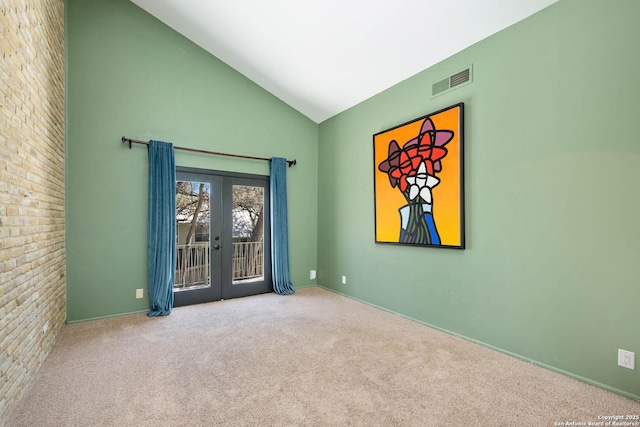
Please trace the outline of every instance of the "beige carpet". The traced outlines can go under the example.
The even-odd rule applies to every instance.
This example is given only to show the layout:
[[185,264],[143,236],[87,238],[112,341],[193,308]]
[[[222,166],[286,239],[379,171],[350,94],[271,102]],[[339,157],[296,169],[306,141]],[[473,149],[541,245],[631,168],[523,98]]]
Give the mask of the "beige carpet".
[[599,415],[640,414],[639,403],[451,336],[319,288],[308,288],[286,297],[270,294],[175,309],[169,317],[151,319],[142,314],[67,325],[31,386],[8,420],[8,426],[280,426],[299,425],[322,426],[553,426],[555,422],[597,422]]

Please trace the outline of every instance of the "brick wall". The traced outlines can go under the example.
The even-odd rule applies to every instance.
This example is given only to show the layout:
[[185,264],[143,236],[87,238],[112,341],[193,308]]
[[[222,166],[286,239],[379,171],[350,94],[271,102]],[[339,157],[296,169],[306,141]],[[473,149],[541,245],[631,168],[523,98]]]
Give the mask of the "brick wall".
[[64,51],[64,0],[0,0],[0,208],[0,426],[4,425],[10,408],[22,395],[44,360],[64,325],[66,309],[64,179],[65,158],[64,119],[65,74]]

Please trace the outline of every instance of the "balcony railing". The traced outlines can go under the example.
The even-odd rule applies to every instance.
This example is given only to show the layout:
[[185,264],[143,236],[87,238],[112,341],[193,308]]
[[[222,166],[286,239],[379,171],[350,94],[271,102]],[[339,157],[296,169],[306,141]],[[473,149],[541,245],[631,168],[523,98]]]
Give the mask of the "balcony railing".
[[250,280],[263,277],[264,260],[263,251],[264,242],[260,241],[261,242],[238,242],[233,244],[233,282]]
[[[184,289],[210,286],[210,243],[196,243],[189,245],[176,245],[176,259],[174,289]],[[233,275],[233,282],[249,281],[264,277],[264,263],[263,242],[234,242],[233,247],[233,257],[232,261]]]
[[189,245],[176,245],[176,261],[174,289],[179,289],[206,286],[209,286],[210,258],[210,247],[209,243],[198,243]]

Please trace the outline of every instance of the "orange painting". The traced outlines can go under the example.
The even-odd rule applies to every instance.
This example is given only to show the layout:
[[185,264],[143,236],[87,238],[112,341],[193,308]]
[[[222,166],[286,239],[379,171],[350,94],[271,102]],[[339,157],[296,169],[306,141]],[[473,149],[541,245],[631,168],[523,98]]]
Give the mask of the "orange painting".
[[373,135],[374,155],[375,227],[376,242],[464,249],[463,146],[463,102]]

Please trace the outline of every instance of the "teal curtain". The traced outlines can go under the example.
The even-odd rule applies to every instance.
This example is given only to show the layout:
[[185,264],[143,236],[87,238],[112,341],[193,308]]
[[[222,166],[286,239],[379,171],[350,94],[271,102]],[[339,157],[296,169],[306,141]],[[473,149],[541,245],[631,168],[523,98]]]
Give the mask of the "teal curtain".
[[270,198],[271,220],[271,238],[272,272],[273,287],[276,294],[286,295],[293,294],[295,291],[290,279],[289,258],[288,231],[287,194],[286,174],[287,168],[287,164],[286,159],[273,157],[270,162]]
[[147,316],[162,316],[169,315],[173,307],[173,290],[175,271],[174,267],[176,256],[176,226],[175,193],[176,178],[174,149],[172,144],[160,141],[150,141],[148,148],[149,164],[148,225],[148,293],[150,301],[150,310]]

